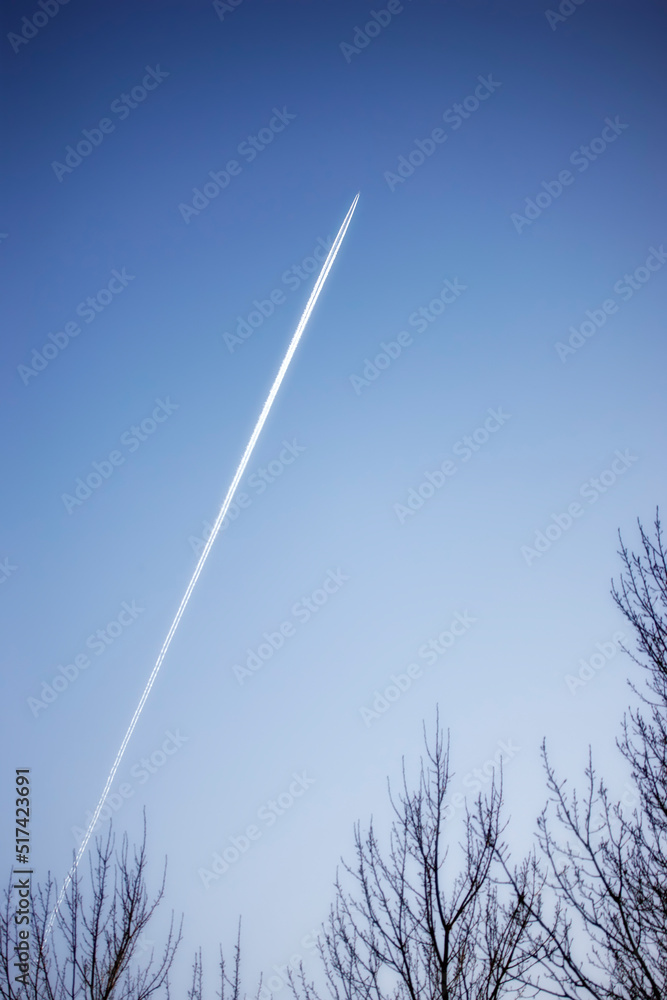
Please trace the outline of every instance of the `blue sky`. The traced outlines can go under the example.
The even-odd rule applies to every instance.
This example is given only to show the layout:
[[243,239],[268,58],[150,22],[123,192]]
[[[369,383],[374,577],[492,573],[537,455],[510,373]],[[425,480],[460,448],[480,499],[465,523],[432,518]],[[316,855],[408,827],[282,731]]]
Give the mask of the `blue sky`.
[[[243,481],[246,504],[220,535],[118,773],[116,826],[135,835],[146,805],[155,867],[169,854],[168,906],[187,914],[180,976],[199,942],[215,966],[218,939],[229,945],[242,912],[249,980],[307,949],[302,938],[326,917],[337,860],[351,849],[354,820],[387,816],[385,778],[420,755],[422,718],[432,721],[437,702],[452,739],[456,793],[469,773],[509,745],[505,784],[517,858],[528,844],[545,794],[537,750],[545,734],[559,768],[574,778],[591,743],[611,782],[624,786],[612,743],[627,699],[628,659],[617,652],[582,686],[566,683],[625,626],[609,597],[620,528],[631,545],[664,496],[664,310],[667,233],[663,194],[664,13],[651,4],[587,0],[556,20],[537,4],[519,2],[287,3],[248,1],[65,4],[42,25],[38,6],[10,2],[3,12],[4,131],[16,140],[5,156],[5,201],[0,225],[7,335],[3,339],[4,464],[2,737],[6,802],[14,767],[32,767],[34,865],[63,877],[88,810],[92,810],[200,551],[311,289],[313,255],[334,236],[357,190],[362,193],[351,227]],[[260,834],[229,870],[205,887],[200,873],[250,825]],[[88,661],[47,706],[30,703],[79,656]],[[395,702],[382,701],[394,674],[406,688]],[[242,670],[261,645],[266,659],[250,677]]]

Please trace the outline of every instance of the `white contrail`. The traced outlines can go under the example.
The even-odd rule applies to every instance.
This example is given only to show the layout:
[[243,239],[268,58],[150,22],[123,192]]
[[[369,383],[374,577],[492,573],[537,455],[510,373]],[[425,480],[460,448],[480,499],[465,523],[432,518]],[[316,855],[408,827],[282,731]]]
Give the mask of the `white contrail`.
[[112,766],[101,796],[69,873],[63,885],[47,928],[47,937],[50,932],[74,873],[85,851],[106,799],[126,749],[189,601],[233,498],[299,342],[341,245],[359,198],[357,193],[324,263],[250,438],[216,520],[210,536],[201,554],[168,632]]

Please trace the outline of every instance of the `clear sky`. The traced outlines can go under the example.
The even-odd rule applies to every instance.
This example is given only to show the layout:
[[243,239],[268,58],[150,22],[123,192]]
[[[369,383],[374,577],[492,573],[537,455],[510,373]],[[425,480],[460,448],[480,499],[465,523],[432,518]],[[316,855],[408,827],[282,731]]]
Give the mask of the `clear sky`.
[[[617,530],[634,545],[637,515],[648,525],[665,494],[664,316],[667,246],[664,192],[665,14],[657,4],[591,0],[559,6],[515,0],[430,2],[137,0],[94,3],[20,0],[3,8],[4,204],[0,221],[4,292],[1,568],[3,851],[11,864],[11,783],[15,767],[33,768],[33,864],[62,878],[109,769],[313,283],[313,272],[358,190],[357,212],[243,481],[241,503],[220,534],[114,782],[115,828],[135,836],[146,805],[155,875],[168,854],[168,907],[187,915],[177,982],[187,973],[191,950],[201,942],[213,976],[219,940],[230,947],[242,913],[248,979],[309,951],[303,937],[326,917],[338,858],[350,855],[354,820],[386,817],[386,778],[420,755],[422,718],[432,723],[436,702],[452,738],[455,794],[477,788],[470,774],[505,747],[507,799],[516,858],[528,846],[545,794],[537,750],[544,735],[563,774],[577,778],[590,741],[609,780],[624,788],[613,741],[626,703],[629,662],[611,641],[624,624],[608,593],[619,567]],[[250,825],[257,836],[222,875],[209,879],[215,853],[230,857]],[[573,679],[594,654],[600,667],[584,685]],[[463,810],[452,807],[454,839]]]

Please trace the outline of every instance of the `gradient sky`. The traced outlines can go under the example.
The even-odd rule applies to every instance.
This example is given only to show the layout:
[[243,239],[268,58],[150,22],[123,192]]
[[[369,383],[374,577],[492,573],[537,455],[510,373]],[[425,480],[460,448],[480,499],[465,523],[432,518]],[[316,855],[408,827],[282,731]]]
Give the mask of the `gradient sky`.
[[[245,477],[246,506],[220,535],[117,775],[129,791],[114,823],[135,837],[146,805],[154,876],[169,857],[167,906],[187,915],[175,982],[183,983],[194,947],[201,942],[213,980],[218,940],[230,948],[242,913],[248,983],[306,949],[300,942],[327,915],[338,858],[350,855],[354,820],[387,817],[386,778],[419,761],[422,718],[432,724],[436,702],[452,738],[455,791],[504,744],[519,748],[504,768],[515,858],[529,845],[545,793],[538,752],[545,735],[561,773],[577,780],[590,742],[609,781],[621,791],[626,778],[614,749],[631,663],[621,652],[574,692],[565,681],[625,624],[608,594],[619,569],[617,529],[631,546],[664,497],[664,316],[667,233],[664,196],[665,16],[656,4],[587,0],[559,21],[534,2],[405,0],[366,46],[350,49],[374,10],[386,22],[386,3],[243,0],[227,10],[199,0],[67,3],[24,43],[10,40],[40,7],[16,0],[3,8],[5,201],[0,222],[4,295],[2,583],[2,843],[11,864],[13,768],[33,768],[33,864],[62,878],[108,771],[194,566],[207,520],[212,523],[312,286],[312,253],[334,236],[357,190],[362,193],[353,222]],[[198,872],[252,823],[262,836],[207,889]],[[286,621],[288,637],[259,670],[240,684],[234,670]],[[29,707],[64,666],[86,652],[91,663],[45,708]],[[413,662],[422,675],[376,719],[361,714]],[[476,620],[434,664],[418,653],[459,615]],[[296,772],[314,781],[272,825],[259,810],[287,790]],[[232,159],[239,164],[222,190],[195,214],[181,208]],[[523,550],[577,502],[580,515],[538,556]],[[274,292],[274,308],[241,344],[228,335]],[[449,460],[445,482],[414,512],[404,510],[427,478]],[[302,604],[332,573],[341,584],[306,622]],[[109,475],[79,504],[67,500],[95,463]],[[119,617],[124,602],[136,611],[102,652],[93,635]],[[66,153],[106,119],[96,147],[64,171]],[[80,332],[40,363],[43,346],[77,323]],[[251,154],[248,141],[274,122],[273,140]],[[184,740],[170,757],[160,751],[169,731]],[[459,291],[440,313],[437,298],[447,283]],[[140,760],[154,754],[160,763],[146,781]],[[490,409],[506,415],[483,440]],[[133,100],[146,75],[154,89]],[[461,443],[477,431],[477,451]]]

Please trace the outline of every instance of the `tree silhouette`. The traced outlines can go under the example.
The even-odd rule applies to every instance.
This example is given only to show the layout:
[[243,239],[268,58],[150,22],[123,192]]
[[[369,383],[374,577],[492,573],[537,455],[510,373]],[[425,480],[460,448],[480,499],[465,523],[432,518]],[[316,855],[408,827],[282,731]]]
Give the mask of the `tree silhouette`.
[[151,902],[146,885],[146,829],[144,820],[143,840],[130,858],[127,836],[123,837],[120,851],[115,851],[115,837],[110,829],[105,842],[98,840],[89,860],[89,902],[84,902],[80,874],[76,868],[50,933],[48,927],[58,896],[57,886],[49,874],[44,885],[39,884],[31,899],[31,959],[25,981],[17,984],[14,964],[17,960],[17,934],[10,888],[5,891],[5,903],[0,913],[0,999],[5,1000],[146,1000],[162,991],[168,996],[170,971],[181,936],[181,929],[175,932],[173,914],[161,957],[156,959],[152,951],[146,961],[140,961],[141,937],[163,898],[166,872],[166,863],[159,890]]
[[[241,963],[241,921],[239,920],[237,939],[235,947],[231,975],[227,972],[227,964],[222,947],[220,947],[219,958],[219,988],[216,995],[220,1000],[246,1000],[247,995],[242,986],[240,969]],[[204,1000],[203,967],[201,949],[195,955],[193,965],[191,986],[187,994],[188,1000]],[[258,987],[254,995],[255,1000],[259,1000],[262,989],[262,977],[260,976]]]
[[[620,538],[622,569],[619,585],[611,584],[614,601],[633,628],[637,651],[625,650],[646,674],[645,691],[628,681],[641,706],[628,712],[617,745],[622,757],[630,764],[639,802],[632,811],[613,800],[605,782],[597,776],[590,749],[584,794],[569,793],[549,762],[545,744],[542,749],[550,799],[538,821],[538,837],[548,872],[547,883],[558,899],[550,922],[535,912],[536,922],[551,947],[544,956],[544,974],[539,980],[545,994],[569,1000],[666,1000],[667,987],[667,561],[658,512],[653,540],[639,523],[641,553],[630,553]],[[553,813],[560,837],[554,832]]]
[[[416,787],[411,791],[403,764],[402,792],[396,799],[388,789],[395,818],[391,827],[388,849],[383,852],[372,822],[366,834],[355,826],[355,863],[345,864],[336,881],[336,897],[319,947],[329,994],[335,1000],[489,1000],[525,996],[528,988],[523,981],[543,945],[526,934],[534,911],[540,912],[538,872],[531,858],[514,872],[514,888],[504,892],[494,876],[498,853],[508,862],[501,821],[502,785],[494,780],[488,797],[479,796],[472,811],[466,811],[462,866],[457,874],[451,874],[445,837],[444,805],[450,779],[449,743],[445,741],[437,718],[435,738],[430,745],[424,729],[426,752]],[[302,970],[290,980],[296,1000],[319,1000],[318,990]]]

